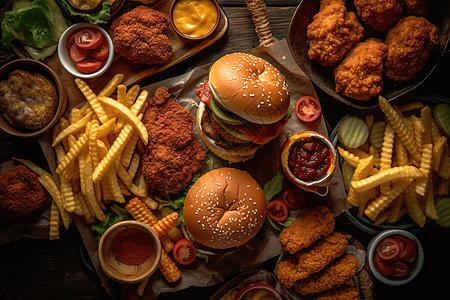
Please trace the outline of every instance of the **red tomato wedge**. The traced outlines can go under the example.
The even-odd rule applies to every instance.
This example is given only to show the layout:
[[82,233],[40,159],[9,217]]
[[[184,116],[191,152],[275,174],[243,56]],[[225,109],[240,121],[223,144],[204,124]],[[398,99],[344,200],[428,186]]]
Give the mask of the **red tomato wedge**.
[[385,238],[377,245],[376,250],[381,259],[386,260],[392,260],[396,258],[400,252],[400,245],[397,240],[396,240],[392,238]]
[[93,49],[89,50],[89,56],[97,60],[102,61],[107,59],[109,52],[109,48],[106,40],[105,38],[101,46],[95,49]]
[[83,73],[92,73],[96,71],[102,66],[102,62],[97,60],[95,60],[89,57],[86,57],[85,59],[81,61],[76,63],[76,65],[79,71]]
[[74,34],[74,40],[78,47],[82,48],[83,49],[95,49],[101,46],[103,42],[103,37],[102,33],[97,30],[93,29],[83,29],[76,31]]
[[301,207],[304,203],[305,202],[305,198],[303,192],[299,189],[287,189],[283,194],[283,199],[286,203],[289,208],[292,209],[297,209]]
[[400,251],[397,258],[407,263],[413,262],[416,256],[417,250],[415,243],[414,242],[414,241],[404,236],[400,235],[398,235],[394,236],[394,239],[397,240],[400,246]]
[[177,262],[183,265],[188,265],[194,262],[196,258],[197,249],[196,251],[196,249],[190,241],[185,238],[178,240],[175,244],[173,250],[172,250],[174,258]]
[[408,275],[410,271],[410,270],[408,266],[405,262],[400,260],[397,260],[393,263],[394,267],[394,272],[392,275],[396,277],[403,277]]
[[311,122],[316,120],[320,115],[322,111],[321,106],[318,100],[311,96],[304,96],[299,99],[296,103],[295,108],[295,112],[297,116],[301,121],[306,122]]
[[288,217],[289,213],[289,210],[287,205],[286,202],[281,199],[276,199],[270,201],[267,206],[267,211],[269,216],[273,221],[282,223],[286,221]]
[[386,276],[394,274],[395,270],[394,268],[394,264],[390,261],[388,261],[381,259],[379,255],[376,253],[374,253],[373,258],[373,262],[376,269],[379,273]]
[[70,56],[72,60],[76,63],[81,61],[86,58],[86,57],[88,54],[88,50],[80,48],[74,43],[73,43],[69,50]]

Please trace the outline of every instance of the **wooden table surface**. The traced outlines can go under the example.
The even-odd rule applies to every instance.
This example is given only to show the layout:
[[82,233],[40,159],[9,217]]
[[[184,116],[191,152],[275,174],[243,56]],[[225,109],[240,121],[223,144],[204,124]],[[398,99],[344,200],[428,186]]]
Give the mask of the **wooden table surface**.
[[[105,290],[96,274],[89,269],[80,235],[75,226],[71,226],[69,230],[61,229],[61,239],[52,241],[26,238],[0,246],[0,299],[4,300],[15,299],[112,299]],[[449,230],[433,226],[425,231],[417,234],[423,246],[425,254],[425,263],[421,273],[412,283],[402,287],[389,287],[376,282],[377,299],[418,299],[426,297],[431,300],[439,295],[447,295],[448,276],[446,272],[450,267],[450,259],[448,253],[448,242]],[[229,29],[225,36],[208,49],[165,71],[141,82],[141,86],[182,74],[194,66],[213,61],[217,56],[258,46],[258,38],[255,32],[251,17],[244,0],[218,0],[229,20]],[[11,156],[28,158],[44,168],[48,168],[46,161],[37,139],[19,139],[0,132],[0,163],[11,160]],[[287,38],[291,19],[300,0],[266,0],[267,10],[273,35],[279,39]],[[424,93],[433,93],[450,98],[450,90],[448,86],[448,75],[444,75],[450,68],[450,56],[447,51],[438,66],[427,80],[409,95]],[[323,108],[323,112],[332,129],[341,118],[352,109],[336,101],[316,87]],[[205,288],[191,288],[178,292],[159,295],[158,299],[178,299],[182,297],[195,297],[195,299],[209,299],[223,283]],[[371,236],[354,227],[347,219],[340,217],[337,221],[337,228],[344,230],[356,237],[366,247]],[[18,58],[13,52],[0,45],[0,65]],[[272,271],[276,260],[272,259],[259,267]],[[6,4],[7,0],[0,0],[0,8]]]

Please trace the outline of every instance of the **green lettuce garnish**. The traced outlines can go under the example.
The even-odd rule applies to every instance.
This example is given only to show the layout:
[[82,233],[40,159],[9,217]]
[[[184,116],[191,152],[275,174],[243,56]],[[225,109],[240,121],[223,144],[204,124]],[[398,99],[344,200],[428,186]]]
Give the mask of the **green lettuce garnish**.
[[60,4],[64,6],[64,7],[72,16],[76,17],[80,17],[84,19],[86,21],[92,24],[107,24],[110,18],[110,6],[107,1],[102,2],[102,9],[91,13],[85,13],[74,10],[69,4],[66,0],[58,0]]

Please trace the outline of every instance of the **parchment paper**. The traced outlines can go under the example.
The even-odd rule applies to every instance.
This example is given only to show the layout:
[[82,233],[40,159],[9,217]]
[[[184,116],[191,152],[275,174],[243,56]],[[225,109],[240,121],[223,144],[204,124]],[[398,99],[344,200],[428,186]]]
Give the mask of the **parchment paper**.
[[[161,293],[177,291],[193,286],[203,287],[226,281],[240,273],[253,269],[265,261],[282,253],[277,231],[268,225],[261,229],[260,233],[252,240],[237,250],[219,255],[211,256],[208,265],[204,260],[198,259],[191,265],[186,267],[178,265],[182,275],[180,280],[173,284],[168,284],[159,271],[155,272],[150,279],[144,294],[144,299],[150,299]],[[288,136],[297,132],[308,130],[312,130],[329,136],[322,116],[313,123],[301,123],[294,114],[284,127],[280,136],[276,139],[257,151],[254,158],[247,162],[230,165],[221,159],[214,159],[214,168],[225,166],[229,166],[245,170],[251,174],[258,182],[262,186],[279,171],[279,156],[277,151],[282,147]],[[260,47],[245,52],[253,54],[262,58],[273,64],[285,77],[289,87],[292,102],[295,103],[301,96],[308,95],[317,97],[312,84],[308,78],[298,66],[291,54],[286,40],[282,40],[269,47]],[[153,97],[155,90],[159,87],[164,86],[168,88],[174,100],[178,102],[187,109],[195,116],[199,100],[194,92],[200,82],[207,77],[210,64],[192,69],[189,73],[153,84],[142,88],[149,91],[149,97]],[[115,299],[124,299],[137,297],[133,294],[137,285],[121,285],[108,278],[102,271],[98,260],[97,245],[93,233],[82,217],[74,216],[74,222],[79,230],[94,266],[106,290]],[[338,167],[333,177],[327,197],[321,197],[313,194],[307,199],[310,206],[325,204],[333,211],[336,216],[349,208],[346,197],[342,176]],[[51,145],[51,132],[40,138],[40,143],[49,165],[57,182],[59,182],[57,174],[53,172],[56,168],[56,157]],[[85,99],[69,96],[68,109],[81,103]],[[43,222],[37,226],[48,230],[48,217],[42,215]],[[306,209],[295,210],[295,216],[306,214]],[[197,129],[193,128],[199,142]]]

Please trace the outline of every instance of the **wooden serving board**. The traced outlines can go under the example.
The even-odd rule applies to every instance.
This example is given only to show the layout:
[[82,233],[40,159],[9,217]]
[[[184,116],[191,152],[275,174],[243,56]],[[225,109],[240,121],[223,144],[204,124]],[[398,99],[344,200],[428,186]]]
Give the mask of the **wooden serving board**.
[[[172,56],[167,63],[152,65],[136,64],[116,53],[112,65],[104,74],[97,78],[84,81],[96,92],[100,91],[115,74],[120,73],[125,75],[122,84],[129,87],[139,82],[173,66],[207,48],[212,45],[224,36],[228,29],[228,18],[220,7],[220,22],[214,33],[206,39],[201,41],[194,41],[185,39],[176,34],[176,33],[170,25],[165,33],[172,44],[173,50]],[[43,61],[58,73],[66,84],[67,91],[69,96],[69,103],[68,108],[71,107],[71,97],[83,97],[81,93],[74,82],[76,77],[67,72],[61,64],[57,53]],[[170,7],[174,0],[161,0],[150,8],[160,11],[169,17]],[[142,3],[130,0],[123,0],[126,1],[120,10],[116,15],[118,16],[130,10],[139,5],[143,5]],[[3,13],[11,9],[14,0],[10,0],[2,12],[1,19],[3,19]],[[113,33],[109,28],[113,19],[106,25],[101,26],[113,37]],[[22,51],[15,51],[20,57],[25,57]],[[76,23],[68,20],[68,24]]]

